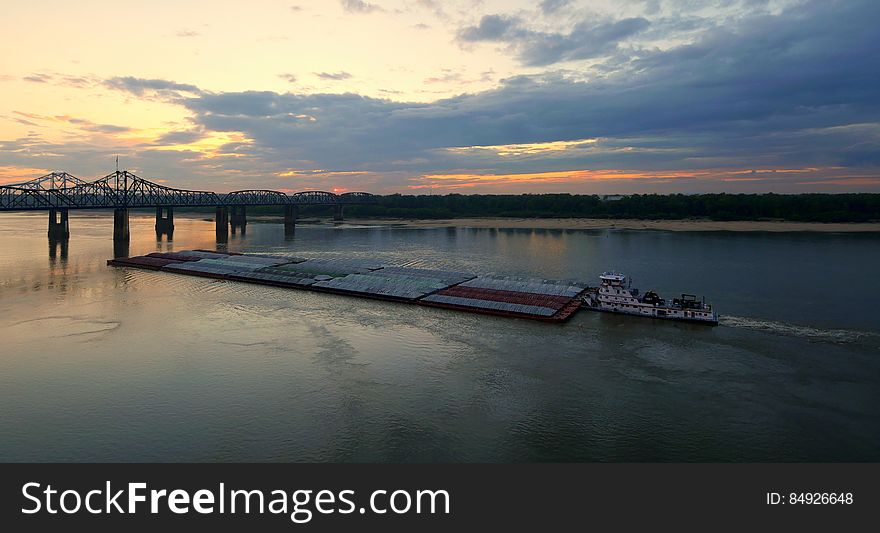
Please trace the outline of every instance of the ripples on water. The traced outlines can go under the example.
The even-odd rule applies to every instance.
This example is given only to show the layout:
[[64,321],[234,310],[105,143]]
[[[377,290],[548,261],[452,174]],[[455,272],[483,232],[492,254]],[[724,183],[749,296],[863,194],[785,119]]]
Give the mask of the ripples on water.
[[[671,297],[683,291],[706,296],[722,314],[719,328],[583,312],[563,326],[162,273],[106,267],[112,252],[112,216],[75,213],[67,246],[47,245],[44,214],[0,214],[0,326],[5,336],[0,364],[0,457],[7,460],[316,461],[707,461],[880,460],[876,444],[880,431],[880,317],[874,310],[880,294],[872,265],[880,264],[880,235],[697,233],[342,226],[302,226],[287,240],[279,224],[250,223],[247,235],[230,237],[229,251],[313,257],[354,257],[407,266],[591,281],[603,270],[620,269],[634,277],[636,286]],[[152,216],[133,215],[130,254],[215,247],[213,222],[177,213],[174,241],[155,241]]]

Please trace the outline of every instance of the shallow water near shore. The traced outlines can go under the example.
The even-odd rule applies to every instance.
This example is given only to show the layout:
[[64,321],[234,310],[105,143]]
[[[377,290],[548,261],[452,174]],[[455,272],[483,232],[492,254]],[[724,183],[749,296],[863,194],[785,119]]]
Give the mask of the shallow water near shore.
[[[582,311],[560,325],[107,266],[114,253],[111,214],[73,213],[68,244],[47,243],[45,213],[0,213],[0,461],[877,461],[880,454],[880,315],[875,308],[880,296],[880,234],[700,232],[381,226],[368,224],[302,225],[288,239],[278,223],[250,223],[246,235],[231,236],[225,250],[248,253],[276,253],[312,257],[361,257],[399,265],[589,281],[608,268],[627,272],[637,287],[671,297],[683,292],[705,295],[723,317],[717,328]],[[130,253],[217,247],[213,224],[202,214],[176,213],[173,241],[156,241],[153,216],[132,213]]]

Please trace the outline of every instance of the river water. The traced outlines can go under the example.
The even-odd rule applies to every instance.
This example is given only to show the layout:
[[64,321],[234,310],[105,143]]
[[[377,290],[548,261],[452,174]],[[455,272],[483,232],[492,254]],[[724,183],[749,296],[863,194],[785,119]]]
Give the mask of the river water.
[[[620,269],[634,277],[634,286],[670,297],[682,292],[706,295],[723,317],[716,328],[580,311],[564,326],[324,294],[105,266],[113,254],[111,214],[74,213],[67,246],[47,244],[45,213],[7,213],[0,216],[0,460],[7,461],[735,461],[880,461],[880,234],[685,232],[606,230],[530,230],[300,225],[291,239],[277,223],[250,223],[246,236],[231,236],[227,250],[321,257],[363,257],[396,264],[593,281],[604,269]],[[174,242],[156,241],[153,216],[132,214],[130,253],[216,247],[213,223],[202,214],[176,214]]]

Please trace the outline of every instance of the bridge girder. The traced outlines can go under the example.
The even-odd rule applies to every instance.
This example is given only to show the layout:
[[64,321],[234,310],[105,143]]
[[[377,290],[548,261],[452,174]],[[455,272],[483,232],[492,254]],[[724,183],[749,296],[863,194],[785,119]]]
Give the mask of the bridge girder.
[[289,197],[282,192],[270,190],[243,190],[227,193],[221,197],[223,204],[230,206],[237,205],[253,206],[260,205],[288,205],[290,201]]
[[22,183],[10,185],[12,187],[35,190],[48,190],[63,189],[89,183],[66,172],[52,172],[45,175]]

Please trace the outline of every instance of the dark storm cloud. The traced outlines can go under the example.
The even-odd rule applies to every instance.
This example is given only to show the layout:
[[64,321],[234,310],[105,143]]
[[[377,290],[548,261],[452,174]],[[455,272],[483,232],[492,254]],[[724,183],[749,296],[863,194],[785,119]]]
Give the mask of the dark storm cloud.
[[[468,163],[468,154],[444,152],[442,148],[600,138],[593,148],[556,155],[555,162],[631,167],[684,167],[762,163],[782,165],[821,164],[864,164],[877,161],[872,155],[878,139],[878,128],[846,129],[855,124],[876,124],[880,118],[880,69],[873,51],[880,48],[880,37],[872,22],[880,16],[879,4],[866,1],[839,3],[810,2],[775,16],[763,15],[745,19],[739,26],[707,33],[692,44],[645,54],[627,63],[620,72],[589,82],[574,81],[560,74],[508,79],[495,90],[455,97],[427,104],[394,102],[350,94],[299,95],[258,92],[207,94],[182,100],[202,126],[210,130],[244,132],[264,154],[279,161],[308,160],[321,167],[430,169]],[[501,35],[512,25],[502,20],[483,24],[482,35]],[[553,161],[541,159],[541,168],[553,167]],[[495,160],[497,169],[508,164],[509,160]],[[518,160],[519,169],[529,166],[529,161]],[[607,35],[622,35],[627,31],[612,31]]]
[[629,18],[618,20],[585,20],[575,25],[569,33],[557,33],[528,30],[521,18],[496,15],[487,15],[482,18],[478,25],[463,28],[456,34],[460,42],[471,43],[484,41],[505,43],[516,52],[518,58],[525,64],[531,66],[545,66],[562,61],[588,59],[601,56],[616,50],[620,42],[641,32],[651,24],[645,18]]

